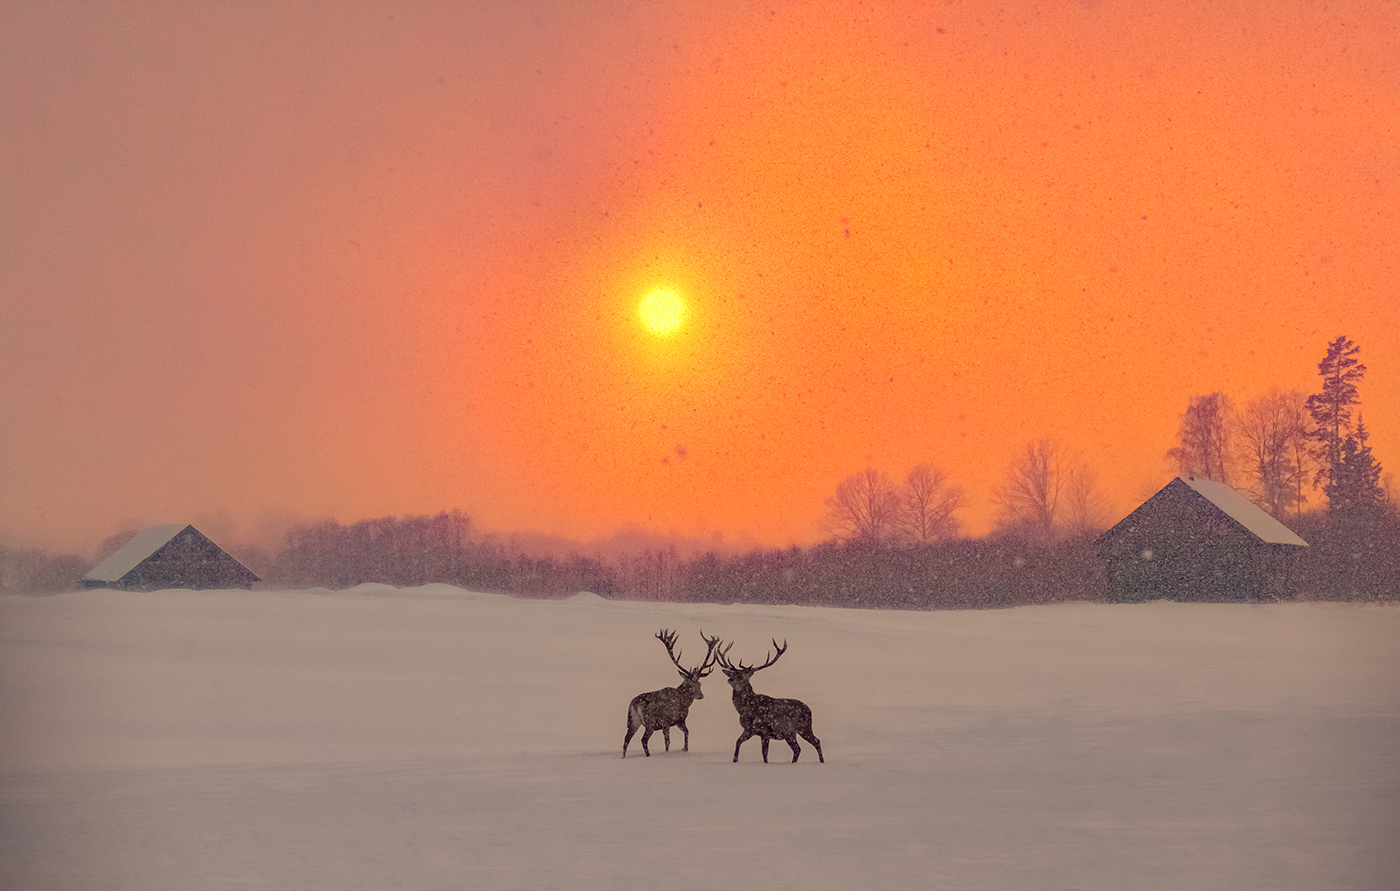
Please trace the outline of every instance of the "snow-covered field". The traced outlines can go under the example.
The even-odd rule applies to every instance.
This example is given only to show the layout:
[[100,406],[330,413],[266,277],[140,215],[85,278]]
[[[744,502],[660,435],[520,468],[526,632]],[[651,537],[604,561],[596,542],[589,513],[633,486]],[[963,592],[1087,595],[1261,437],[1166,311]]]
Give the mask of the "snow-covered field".
[[[84,593],[0,599],[0,889],[337,889],[1126,889],[1393,889],[1400,886],[1400,608],[1305,603],[1263,606],[1074,604],[995,611],[911,613],[777,607],[517,600],[438,586],[408,590],[365,586],[351,591]],[[754,677],[758,692],[803,698],[813,709],[827,764],[806,745],[799,764],[779,741],[764,766],[756,738],[730,763],[739,727],[722,674],[713,675],[691,713],[691,752],[663,752],[659,733],[645,759],[637,741],[619,758],[629,698],[679,680],[654,632],[677,628],[687,664],[700,659],[700,629],[737,641],[730,657],[761,662],[774,635],[791,646],[779,662]]]

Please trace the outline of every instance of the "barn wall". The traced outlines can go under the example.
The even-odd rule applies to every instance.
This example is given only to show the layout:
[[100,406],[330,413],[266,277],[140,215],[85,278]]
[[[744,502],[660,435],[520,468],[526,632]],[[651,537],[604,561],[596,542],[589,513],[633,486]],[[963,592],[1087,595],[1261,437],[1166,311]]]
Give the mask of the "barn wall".
[[1265,543],[1183,484],[1165,488],[1099,540],[1108,582],[1108,599],[1118,602],[1135,602],[1163,598],[1181,601],[1244,602],[1291,597],[1289,568],[1295,547]]

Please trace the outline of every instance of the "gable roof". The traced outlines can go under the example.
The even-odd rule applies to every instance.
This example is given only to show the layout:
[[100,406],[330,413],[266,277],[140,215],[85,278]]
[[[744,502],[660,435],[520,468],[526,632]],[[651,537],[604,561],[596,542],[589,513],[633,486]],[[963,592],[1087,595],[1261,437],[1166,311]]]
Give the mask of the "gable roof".
[[1164,521],[1170,526],[1191,525],[1191,514],[1198,508],[1208,505],[1255,539],[1265,544],[1306,547],[1308,543],[1236,490],[1222,483],[1206,479],[1176,477],[1098,538],[1100,542],[1107,543],[1136,533],[1145,521],[1152,528],[1159,528]]
[[153,526],[142,530],[114,553],[95,567],[85,576],[85,580],[103,582],[116,582],[174,538],[188,526],[170,525]]
[[1248,531],[1266,543],[1307,547],[1307,543],[1291,530],[1230,486],[1214,480],[1178,477],[1178,479],[1238,523]]

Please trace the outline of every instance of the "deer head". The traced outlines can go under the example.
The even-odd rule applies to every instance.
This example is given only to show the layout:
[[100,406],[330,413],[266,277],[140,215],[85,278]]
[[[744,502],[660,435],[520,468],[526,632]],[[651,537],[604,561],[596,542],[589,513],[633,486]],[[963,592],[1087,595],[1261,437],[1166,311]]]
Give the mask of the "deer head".
[[695,699],[703,699],[700,680],[712,673],[715,663],[718,638],[710,639],[701,634],[709,646],[707,655],[700,666],[688,669],[684,667],[680,661],[680,652],[674,649],[678,633],[662,628],[656,636],[663,644],[683,680],[680,688],[692,693]]
[[772,665],[783,655],[787,648],[787,642],[780,646],[774,637],[773,644],[777,652],[761,665],[753,666],[745,666],[740,660],[737,664],[728,662],[727,652],[732,647],[732,643],[722,651],[717,651],[715,655],[718,665],[722,670],[731,686],[738,693],[752,693],[751,678],[754,673]]

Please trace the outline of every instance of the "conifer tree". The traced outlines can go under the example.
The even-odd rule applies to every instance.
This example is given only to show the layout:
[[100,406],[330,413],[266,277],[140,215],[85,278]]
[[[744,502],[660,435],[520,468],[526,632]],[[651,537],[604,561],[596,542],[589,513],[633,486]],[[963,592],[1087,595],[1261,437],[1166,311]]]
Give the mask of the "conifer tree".
[[[1356,357],[1360,348],[1343,335],[1329,344],[1326,356],[1317,367],[1324,381],[1321,393],[1309,396],[1305,405],[1317,426],[1313,433],[1319,444],[1319,467],[1316,483],[1328,491],[1336,485],[1338,476],[1341,471],[1345,443],[1351,431],[1351,407],[1359,402],[1358,384],[1367,370]],[[1331,505],[1329,496],[1329,510],[1334,509]]]
[[1368,443],[1369,433],[1359,415],[1356,431],[1347,435],[1342,445],[1340,460],[1332,481],[1325,490],[1331,511],[1341,521],[1352,524],[1368,522],[1379,518],[1384,508],[1385,494],[1380,484],[1381,467],[1375,460]]

